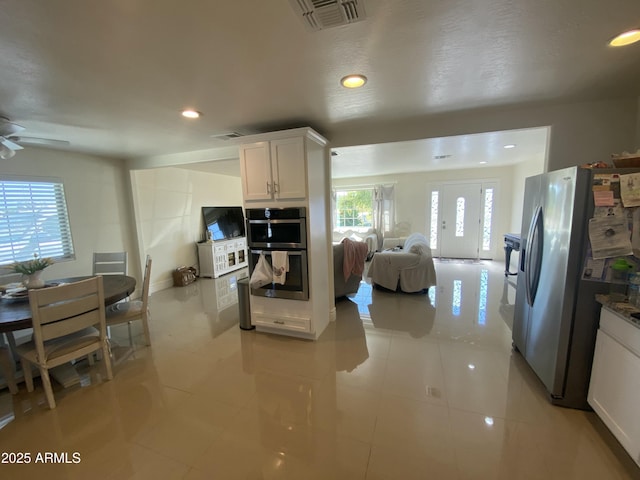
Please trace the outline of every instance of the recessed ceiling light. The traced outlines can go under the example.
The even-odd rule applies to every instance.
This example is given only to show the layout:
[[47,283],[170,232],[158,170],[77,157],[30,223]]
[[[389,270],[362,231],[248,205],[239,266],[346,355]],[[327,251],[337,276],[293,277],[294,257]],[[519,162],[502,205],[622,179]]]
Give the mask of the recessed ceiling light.
[[196,119],[203,115],[199,112],[195,110],[190,109],[186,109],[182,111],[182,116],[188,118],[192,119]]
[[486,164],[489,162],[485,161],[481,161],[478,163],[482,164]]
[[516,147],[516,145],[514,144],[507,144],[506,146],[505,144],[503,148],[507,149],[511,149]]
[[640,41],[640,29],[633,29],[635,30],[630,30],[620,34],[611,40],[609,43],[610,46],[617,47],[624,46]]
[[345,76],[341,80],[341,84],[346,88],[358,88],[363,86],[367,82],[367,78],[363,75],[359,74],[353,74]]

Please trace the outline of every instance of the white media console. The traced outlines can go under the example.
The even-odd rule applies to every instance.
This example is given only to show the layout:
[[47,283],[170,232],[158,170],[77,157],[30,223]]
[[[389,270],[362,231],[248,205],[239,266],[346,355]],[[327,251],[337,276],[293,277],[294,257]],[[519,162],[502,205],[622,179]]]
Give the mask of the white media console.
[[197,243],[200,270],[199,273],[200,277],[204,277],[217,278],[222,275],[248,266],[248,262],[246,237],[240,237],[234,239],[203,243]]

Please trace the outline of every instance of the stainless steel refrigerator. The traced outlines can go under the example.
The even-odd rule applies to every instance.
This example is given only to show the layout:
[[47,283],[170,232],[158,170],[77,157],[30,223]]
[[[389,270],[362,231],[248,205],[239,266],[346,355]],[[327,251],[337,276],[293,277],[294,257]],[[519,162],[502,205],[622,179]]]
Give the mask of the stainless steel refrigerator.
[[574,167],[526,178],[521,237],[522,247],[518,271],[516,301],[512,334],[513,344],[546,387],[552,403],[571,408],[588,409],[587,396],[596,335],[599,319],[600,306],[595,300],[596,293],[609,293],[608,283],[581,279],[584,261],[588,248],[588,221],[593,216],[594,206],[592,187],[594,174],[630,172],[610,169],[585,169]]

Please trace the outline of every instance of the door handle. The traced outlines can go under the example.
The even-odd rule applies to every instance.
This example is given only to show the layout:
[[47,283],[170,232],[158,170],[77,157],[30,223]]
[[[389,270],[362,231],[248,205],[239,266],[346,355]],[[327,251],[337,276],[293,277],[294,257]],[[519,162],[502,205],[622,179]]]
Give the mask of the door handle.
[[275,183],[274,181],[273,186],[273,192],[275,193],[279,193],[279,188],[278,183]]
[[[531,270],[532,266],[531,261],[531,254],[533,246],[534,236],[535,235],[542,211],[542,207],[538,206],[535,211],[529,227],[526,247],[524,249],[528,254],[524,256],[524,279],[525,291],[527,302],[530,306],[533,306],[534,296],[532,291],[531,278]],[[539,241],[539,238],[535,238]]]
[[270,194],[271,192],[271,186],[270,182],[267,181],[266,183],[267,189],[267,193]]

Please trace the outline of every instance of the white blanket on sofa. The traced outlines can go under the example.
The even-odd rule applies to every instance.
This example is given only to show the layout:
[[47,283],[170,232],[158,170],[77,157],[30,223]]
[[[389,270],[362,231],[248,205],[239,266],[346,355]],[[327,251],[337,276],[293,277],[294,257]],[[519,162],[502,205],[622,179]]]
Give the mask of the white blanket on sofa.
[[401,290],[408,293],[421,291],[436,285],[436,275],[430,247],[425,236],[418,233],[413,233],[406,239],[403,250],[390,252],[379,252],[374,255],[368,273],[374,283],[388,289],[395,291],[399,282]]

